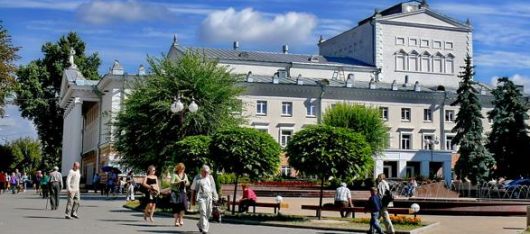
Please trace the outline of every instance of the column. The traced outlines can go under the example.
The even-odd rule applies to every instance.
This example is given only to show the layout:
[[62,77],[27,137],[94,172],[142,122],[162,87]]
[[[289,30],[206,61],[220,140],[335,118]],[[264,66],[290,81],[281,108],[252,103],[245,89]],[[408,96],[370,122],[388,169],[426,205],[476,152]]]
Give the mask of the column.
[[447,184],[449,188],[451,185],[452,178],[451,165],[451,161],[444,161],[443,164],[443,173],[444,179],[446,183]]
[[65,119],[65,125],[62,126],[69,128],[64,131],[68,133],[67,138],[64,138],[63,144],[65,144],[66,148],[63,148],[62,155],[62,166],[61,171],[64,177],[71,168],[74,162],[80,162],[81,158],[82,146],[82,131],[83,127],[82,104],[83,102],[80,97],[75,97],[72,109],[68,114]]
[[420,173],[423,177],[428,178],[429,176],[429,172],[430,162],[428,161],[421,161],[420,164]]
[[377,175],[381,174],[382,172],[383,174],[384,165],[384,161],[381,159],[376,159],[375,161],[374,174],[374,178],[377,178]]
[[407,161],[405,160],[399,160],[397,164],[397,171],[398,169],[397,176],[400,178],[404,178],[406,175],[406,171]]

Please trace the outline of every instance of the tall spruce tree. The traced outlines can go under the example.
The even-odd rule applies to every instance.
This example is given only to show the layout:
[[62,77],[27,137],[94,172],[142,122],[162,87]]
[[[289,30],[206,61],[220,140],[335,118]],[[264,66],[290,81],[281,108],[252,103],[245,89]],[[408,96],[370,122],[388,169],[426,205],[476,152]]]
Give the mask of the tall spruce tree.
[[482,108],[477,95],[477,90],[472,86],[476,83],[473,81],[474,71],[471,58],[468,54],[465,59],[465,66],[463,66],[459,76],[462,80],[457,91],[457,99],[451,105],[455,106],[459,105],[459,111],[456,118],[456,126],[452,129],[456,134],[453,142],[459,146],[458,152],[460,156],[455,166],[455,171],[459,179],[467,178],[474,184],[486,180],[490,175],[490,170],[495,162],[491,154],[484,145],[483,136],[483,127],[482,123],[483,117],[481,110]]
[[528,176],[530,172],[529,164],[530,166],[530,138],[528,134],[529,126],[526,122],[529,118],[528,113],[530,107],[523,99],[523,92],[507,77],[498,78],[498,87],[492,92],[494,96],[494,109],[487,114],[493,122],[492,130],[489,136],[488,148],[494,155],[496,163],[495,175],[513,178],[520,176]]
[[62,148],[63,118],[64,110],[60,108],[58,99],[60,91],[63,71],[69,66],[68,57],[71,47],[76,51],[75,62],[79,70],[87,79],[99,79],[97,71],[101,61],[96,53],[88,56],[84,54],[86,45],[76,33],[71,32],[67,35],[61,37],[59,41],[55,44],[48,42],[42,46],[42,50],[44,58],[31,61],[28,65],[24,65],[20,67],[17,73],[18,80],[18,86],[16,91],[17,97],[17,101],[23,117],[32,120],[37,129],[39,137],[43,147],[43,166],[47,167],[57,165],[60,163]]

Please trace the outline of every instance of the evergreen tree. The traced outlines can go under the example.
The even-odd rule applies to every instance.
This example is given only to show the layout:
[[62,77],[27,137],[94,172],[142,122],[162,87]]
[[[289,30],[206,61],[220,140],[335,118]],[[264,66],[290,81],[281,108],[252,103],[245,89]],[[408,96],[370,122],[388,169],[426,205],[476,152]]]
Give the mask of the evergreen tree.
[[529,119],[528,112],[530,108],[523,100],[523,92],[513,82],[506,77],[498,78],[498,87],[492,92],[494,96],[494,109],[487,114],[493,122],[492,130],[489,136],[489,142],[487,145],[488,149],[493,153],[496,161],[496,168],[495,172],[496,176],[505,176],[509,178],[514,178],[522,175],[527,177],[530,173],[530,168],[527,166],[530,165],[530,138],[528,135],[529,125],[525,122]]
[[473,81],[474,71],[474,66],[471,65],[471,57],[467,55],[463,69],[459,76],[462,80],[457,91],[457,99],[451,105],[459,105],[460,107],[456,119],[456,126],[452,129],[456,134],[453,143],[459,145],[458,153],[461,154],[455,166],[455,171],[459,179],[468,178],[474,185],[478,182],[486,180],[490,174],[490,170],[495,162],[491,154],[486,148],[483,143],[483,136],[482,138],[483,128],[482,121],[483,117],[481,111],[482,108],[477,95],[477,90],[472,86],[476,83]]
[[17,97],[17,101],[23,117],[32,120],[37,129],[38,133],[43,149],[43,166],[47,167],[59,165],[62,151],[63,117],[64,110],[59,107],[59,97],[62,79],[62,72],[69,66],[68,57],[71,47],[76,51],[75,63],[85,78],[94,80],[99,78],[97,70],[101,62],[96,52],[89,56],[85,55],[85,44],[75,32],[71,32],[67,35],[61,37],[59,41],[55,44],[48,42],[42,46],[42,50],[44,58],[31,61],[28,65],[24,65],[20,67],[17,73],[18,80],[18,86],[16,91]]
[[16,67],[13,62],[20,57],[16,54],[19,49],[19,47],[12,46],[11,37],[6,29],[1,25],[2,21],[0,21],[0,118],[5,114],[3,108],[5,105],[5,99],[9,94],[15,84],[15,80],[14,76],[16,71]]

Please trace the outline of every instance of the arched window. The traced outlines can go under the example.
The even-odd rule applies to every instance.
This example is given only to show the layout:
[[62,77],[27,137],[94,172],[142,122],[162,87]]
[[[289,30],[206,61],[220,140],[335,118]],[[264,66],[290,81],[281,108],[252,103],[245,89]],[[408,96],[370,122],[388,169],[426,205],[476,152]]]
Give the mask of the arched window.
[[431,54],[427,52],[424,52],[421,56],[421,71],[424,72],[431,72]]
[[444,65],[443,61],[444,59],[442,54],[438,53],[433,57],[433,72],[438,73],[443,73],[444,71]]
[[409,71],[419,71],[419,56],[418,52],[414,51],[412,51],[409,55],[408,59],[409,67]]
[[446,73],[453,74],[454,74],[454,63],[455,57],[452,53],[448,54],[445,60],[445,68]]
[[396,63],[396,68],[394,69],[402,71],[406,70],[406,59],[407,55],[405,51],[401,50],[395,53]]

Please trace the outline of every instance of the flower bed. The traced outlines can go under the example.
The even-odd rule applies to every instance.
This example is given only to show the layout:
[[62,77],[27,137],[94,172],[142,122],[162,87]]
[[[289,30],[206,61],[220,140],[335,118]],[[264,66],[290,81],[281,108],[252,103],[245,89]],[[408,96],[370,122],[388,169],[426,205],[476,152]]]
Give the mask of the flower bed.
[[[400,215],[391,215],[389,216],[393,224],[402,225],[420,226],[422,225],[422,221],[420,217],[412,217]],[[370,218],[354,218],[352,222],[368,223],[370,222]],[[381,223],[383,220],[381,217],[380,219]]]

